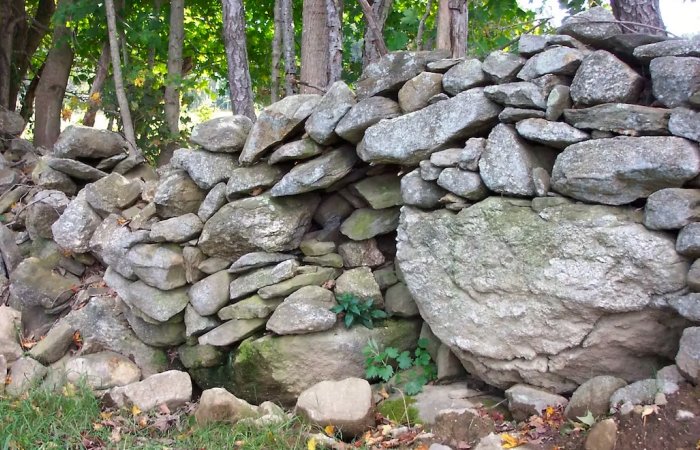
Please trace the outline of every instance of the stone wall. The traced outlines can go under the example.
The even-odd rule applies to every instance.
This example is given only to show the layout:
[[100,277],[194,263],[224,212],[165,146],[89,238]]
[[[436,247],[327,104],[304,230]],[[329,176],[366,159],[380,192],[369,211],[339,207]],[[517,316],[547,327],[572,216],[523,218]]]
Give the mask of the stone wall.
[[[163,349],[178,348],[172,360],[183,365],[201,387],[224,386],[245,400],[293,402],[302,390],[321,380],[363,375],[362,347],[371,339],[403,349],[412,348],[421,333],[435,340],[431,350],[444,376],[455,373],[455,356],[470,373],[502,388],[521,382],[567,392],[597,374],[615,375],[630,381],[645,378],[674,358],[683,329],[700,320],[700,263],[694,264],[700,248],[698,175],[700,171],[700,40],[663,40],[655,36],[624,35],[610,14],[598,7],[567,20],[556,35],[522,35],[516,53],[494,52],[483,61],[446,59],[438,52],[394,52],[366,69],[354,92],[343,82],[334,83],[326,94],[290,96],[262,110],[256,122],[237,116],[214,119],[194,127],[191,148],[178,150],[156,176],[143,166],[119,171],[118,135],[76,127],[65,130],[52,153],[35,163],[35,185],[56,191],[35,191],[16,227],[26,226],[28,243],[49,242],[53,260],[34,255],[21,261],[10,275],[11,305],[22,311],[25,328],[40,330],[70,310],[48,333],[44,346],[55,351],[41,363],[66,366],[66,337],[79,330],[95,351],[108,349],[133,359],[144,374],[164,369]],[[345,293],[370,299],[392,317],[378,328],[344,328],[329,308]],[[105,266],[104,281],[111,290],[65,277],[67,260],[90,264],[90,254]],[[75,284],[92,289],[76,307]],[[124,329],[122,341],[103,328]],[[95,175],[75,184],[75,173]]]

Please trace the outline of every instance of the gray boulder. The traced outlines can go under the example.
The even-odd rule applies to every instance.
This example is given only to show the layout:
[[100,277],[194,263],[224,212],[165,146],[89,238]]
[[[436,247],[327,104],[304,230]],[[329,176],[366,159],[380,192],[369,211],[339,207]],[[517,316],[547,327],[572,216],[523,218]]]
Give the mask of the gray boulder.
[[383,309],[384,305],[384,300],[379,287],[371,271],[368,267],[360,267],[347,270],[336,280],[335,290],[336,296],[351,295],[365,301],[369,299],[373,300],[373,308]]
[[205,222],[213,216],[223,205],[227,203],[226,192],[226,183],[219,183],[209,191],[199,207],[197,214],[201,221]]
[[375,238],[361,241],[349,241],[339,245],[338,251],[343,261],[344,267],[348,268],[361,267],[359,266],[375,267],[379,266],[385,262],[385,258],[377,246]]
[[[647,230],[641,223],[641,212],[629,209],[579,204],[560,204],[534,212],[530,201],[490,197],[455,215],[445,210],[428,213],[404,206],[398,234],[397,261],[406,283],[424,318],[436,335],[455,353],[468,371],[493,385],[507,387],[515,383],[525,383],[565,393],[595,375],[610,375],[632,380],[648,377],[648,367],[660,358],[669,357],[676,351],[674,341],[686,323],[673,313],[655,308],[660,295],[673,294],[684,288],[688,262],[675,252],[675,241],[671,236]],[[452,261],[448,269],[439,261]]]
[[310,226],[312,214],[319,202],[318,197],[312,194],[280,198],[271,197],[268,193],[258,196],[234,201],[224,206],[206,222],[201,233],[198,246],[208,255],[233,260],[247,253],[260,250],[275,252],[296,249]]
[[132,247],[127,253],[126,258],[132,266],[133,271],[135,275],[149,285],[162,290],[168,290],[177,288],[186,284],[183,254],[181,248],[175,244],[139,244]]
[[264,329],[266,321],[266,319],[247,319],[245,320],[233,319],[228,321],[199,337],[198,341],[200,345],[225,346],[231,345],[239,342]]
[[366,178],[354,184],[353,189],[374,209],[379,209],[388,208],[394,206],[398,206],[402,204],[401,196],[400,179],[398,176],[391,174],[385,174]]
[[644,61],[648,61],[658,57],[669,56],[687,56],[700,57],[700,39],[694,38],[688,39],[670,39],[639,46],[634,49],[634,56],[639,59]]
[[570,86],[558,85],[552,89],[547,98],[546,113],[545,117],[547,120],[554,121],[559,120],[565,110],[571,108],[572,104],[570,93]]
[[237,259],[230,267],[228,271],[230,273],[239,273],[248,271],[257,268],[271,265],[275,265],[284,261],[294,259],[293,255],[281,253],[259,252],[253,252],[244,255]]
[[431,209],[439,206],[439,201],[447,192],[435,183],[423,180],[419,168],[401,177],[401,190],[402,200],[405,205],[415,206],[426,209]]
[[164,220],[153,224],[150,231],[149,238],[154,242],[168,242],[181,243],[186,242],[198,236],[203,228],[203,224],[197,214],[190,213],[182,216]]
[[51,227],[64,211],[70,202],[67,196],[63,192],[55,190],[43,190],[36,193],[26,208],[27,214],[25,220],[25,226],[30,237],[33,241],[39,238],[50,239],[54,238]]
[[557,30],[558,33],[572,36],[582,42],[586,44],[594,45],[599,44],[606,39],[623,33],[622,29],[611,12],[603,7],[594,7],[565,19]]
[[78,280],[69,276],[64,277],[53,271],[53,267],[50,262],[33,257],[29,257],[23,260],[10,274],[10,293],[18,302],[22,310],[37,306],[47,309],[51,309],[65,303],[73,294],[72,288],[76,286]]
[[334,131],[337,124],[356,102],[354,92],[342,81],[337,81],[330,86],[328,90],[307,120],[305,125],[305,129],[311,139],[322,145],[328,145],[333,143],[338,140],[338,136]]
[[482,64],[480,60],[476,59],[467,59],[449,69],[444,75],[442,81],[444,90],[449,94],[454,95],[472,88],[483,86],[489,83],[488,76],[482,69]]
[[31,389],[41,381],[48,372],[48,368],[30,357],[24,356],[15,361],[10,367],[9,374],[10,381],[5,387],[5,392],[12,397],[18,397]]
[[572,420],[577,420],[578,417],[583,417],[587,415],[589,411],[596,417],[604,416],[608,414],[610,402],[610,397],[619,389],[627,385],[627,382],[623,379],[611,376],[601,375],[592,378],[579,386],[573,393],[565,410],[565,416]]
[[227,181],[238,164],[234,155],[223,153],[216,153],[194,149],[181,148],[175,151],[170,162],[172,167],[185,170],[195,183],[203,190],[209,190],[218,183]]
[[285,175],[271,189],[271,195],[275,197],[294,195],[328,187],[349,173],[358,159],[353,147],[347,146],[343,147],[330,151],[320,156],[297,165]]
[[566,406],[568,402],[566,398],[535,387],[522,384],[518,384],[506,390],[505,395],[508,402],[508,407],[514,419],[519,420],[526,420],[533,415],[542,415],[545,410],[549,407],[561,407]]
[[2,108],[0,111],[0,134],[11,136],[19,136],[22,132],[24,128],[25,123],[21,115],[13,111]]
[[192,396],[192,383],[189,375],[185,372],[172,370],[158,374],[152,375],[142,381],[111,389],[106,395],[107,400],[119,407],[125,407],[129,405],[133,405],[146,412],[159,406],[164,405],[171,410],[175,410],[190,401]]
[[692,258],[700,258],[700,223],[692,222],[683,227],[679,233],[676,242],[676,251],[680,254]]
[[545,111],[533,109],[525,109],[519,108],[507,107],[498,115],[500,123],[509,124],[515,124],[520,121],[530,118],[545,118],[546,116]]
[[646,405],[653,404],[657,393],[659,392],[659,387],[656,379],[643,379],[620,388],[613,393],[610,398],[610,403],[611,413],[616,408],[626,404],[633,405]]
[[399,103],[401,110],[405,113],[416,111],[425,107],[429,104],[429,100],[434,96],[442,93],[442,85],[443,75],[438,73],[427,72],[423,72],[408,81],[400,89],[398,95]]
[[93,159],[104,158],[108,158],[117,155],[126,153],[128,148],[127,142],[120,134],[106,130],[102,130],[91,127],[72,125],[67,127],[60,135],[53,147],[53,156],[60,158],[89,158]]
[[384,119],[390,119],[395,118],[401,115],[402,111],[399,103],[384,97],[378,96],[364,99],[353,106],[340,121],[336,127],[335,132],[344,139],[354,144],[359,143],[362,139],[366,130],[373,125]]
[[689,381],[695,385],[700,384],[700,327],[690,327],[684,330],[680,341],[678,353],[675,358],[678,369],[683,376]]
[[301,128],[304,122],[311,114],[321,99],[321,96],[313,94],[291,95],[267,107],[260,113],[249,134],[239,159],[241,165],[250,165],[259,160],[265,152],[273,146],[281,142]]
[[672,112],[668,124],[669,131],[674,135],[687,138],[695,141],[700,142],[700,112],[687,108],[675,108]]
[[618,137],[614,138],[590,140],[569,146],[557,158],[552,173],[552,190],[579,200],[615,205],[627,204],[637,199],[647,197],[654,191],[669,187],[679,187],[700,173],[700,156],[696,145],[684,139],[675,137]]
[[232,300],[238,299],[255,292],[264,287],[278,283],[293,277],[297,272],[299,265],[296,260],[287,260],[277,264],[275,266],[260,268],[239,276],[232,280],[229,287],[229,295]]
[[163,218],[168,218],[175,217],[190,213],[197,213],[200,206],[205,197],[206,193],[193,181],[185,171],[181,170],[176,170],[168,173],[161,178],[156,189],[153,200],[156,205],[158,215]]
[[[439,167],[430,162],[430,160],[424,160],[419,163],[420,177],[425,181],[436,181],[443,169],[442,167]],[[434,155],[442,152],[436,152]]]
[[281,162],[307,159],[311,157],[316,156],[322,153],[323,147],[310,138],[306,137],[299,140],[290,142],[279,147],[272,153],[268,159],[268,164],[275,164]]
[[668,188],[654,192],[649,196],[645,207],[644,224],[647,228],[657,230],[669,230],[680,229],[692,222],[700,220],[700,190],[694,189]]
[[335,326],[337,319],[336,314],[329,310],[337,304],[332,291],[316,286],[304,286],[289,296],[277,307],[267,323],[267,329],[279,335],[312,333],[327,330]]
[[492,86],[488,86],[483,90],[486,97],[495,102],[507,106],[519,108],[534,108],[545,109],[546,105],[546,99],[541,88],[533,83],[527,82],[513,82]]
[[205,278],[192,285],[188,292],[190,302],[197,313],[203,316],[207,316],[215,314],[224,306],[229,303],[229,288],[232,278],[230,274],[225,271],[221,271]]
[[21,327],[21,312],[14,309],[0,304],[0,357],[4,358],[6,363],[11,363],[22,356],[23,350],[19,343],[18,331]]
[[478,201],[482,200],[488,196],[488,192],[486,187],[479,174],[477,173],[466,171],[456,168],[446,168],[441,173],[437,181],[439,186],[459,196],[471,201]]
[[242,319],[265,319],[269,318],[284,299],[280,298],[262,299],[258,294],[253,296],[240,300],[233,304],[220,309],[217,315],[221,320]]
[[98,180],[106,176],[106,173],[82,162],[67,158],[57,158],[46,156],[41,159],[44,159],[49,167],[53,169],[66,174],[77,180],[94,181]]
[[442,59],[446,56],[446,52],[434,52],[423,51],[419,52],[393,52],[366,66],[356,84],[356,90],[359,100],[374,96],[398,91],[403,84],[426,69],[427,64]]
[[420,314],[416,304],[406,286],[403,282],[399,282],[388,288],[385,294],[385,310],[390,316],[405,317],[418,317]]
[[203,334],[221,325],[221,320],[220,322],[216,316],[203,316],[197,313],[193,306],[191,304],[186,307],[184,316],[185,332],[186,338]]
[[620,103],[611,103],[578,109],[568,109],[564,111],[565,121],[576,128],[604,131],[610,131],[625,135],[667,135],[670,111],[666,109],[637,105]]
[[190,141],[209,151],[213,152],[234,153],[242,150],[248,135],[252,127],[252,122],[248,117],[241,115],[232,115],[234,116],[218,117],[201,123],[194,126],[190,137]]
[[121,222],[120,216],[113,214],[103,220],[101,224],[96,229],[89,243],[90,249],[105,266],[109,266],[123,276],[130,279],[135,279],[135,274],[131,265],[126,256],[130,248],[137,244],[149,242],[149,232],[145,230],[131,231],[125,224]]
[[579,50],[566,47],[554,47],[537,54],[528,60],[518,74],[517,77],[522,80],[529,81],[547,74],[562,75],[574,75],[584,58],[584,54]]
[[51,228],[54,240],[61,248],[77,253],[84,253],[89,251],[89,243],[93,234],[102,221],[99,215],[91,208],[86,199],[86,191],[83,190],[74,198],[66,208],[60,218],[52,224]]
[[95,211],[103,217],[113,213],[119,213],[130,206],[137,201],[141,194],[142,190],[141,182],[137,180],[130,180],[117,173],[113,173],[93,183],[87,184],[84,190],[86,200]]
[[516,128],[519,134],[526,139],[558,149],[563,149],[572,144],[587,140],[591,137],[586,133],[565,123],[559,122],[555,122],[542,119],[532,118],[534,119],[526,119],[521,121],[516,124]]
[[357,241],[369,239],[379,235],[385,234],[395,230],[398,224],[399,208],[394,207],[378,210],[367,208],[362,208],[354,211],[342,224],[340,228],[340,232],[351,239]]
[[226,186],[226,199],[233,200],[248,195],[256,191],[260,192],[272,186],[282,178],[283,174],[282,170],[275,166],[271,166],[265,163],[261,163],[248,167],[241,167],[234,169],[230,172],[230,178]]
[[670,108],[682,106],[690,106],[690,96],[697,88],[697,81],[700,77],[700,57],[677,57],[669,56],[652,59],[649,68],[651,76],[653,93],[655,98],[664,105]]
[[155,325],[173,320],[177,322],[175,317],[184,310],[189,301],[186,288],[182,288],[165,291],[152,287],[140,280],[133,283],[119,275],[114,271],[108,269],[104,277],[105,283],[117,292],[117,293],[133,311],[137,315],[148,322]]
[[[472,89],[447,100],[436,103],[418,111],[397,118],[382,121],[368,129],[357,149],[358,154],[365,162],[378,163],[417,164],[447,142],[472,136],[492,125],[501,111],[500,107],[486,98],[482,89]],[[426,128],[433,131],[425,133]]]
[[194,415],[198,425],[203,426],[211,423],[224,422],[233,424],[238,422],[243,419],[258,418],[261,414],[259,407],[251,405],[247,402],[236,397],[222,388],[211,388],[203,391],[197,408]]
[[43,189],[57,190],[65,193],[69,195],[72,195],[76,193],[78,189],[75,183],[68,175],[50,168],[43,158],[38,161],[33,170],[31,176],[33,183]]
[[581,105],[593,105],[605,103],[635,103],[644,87],[644,79],[635,71],[612,54],[602,50],[598,50],[585,57],[578,69],[570,87],[570,94],[573,101]]
[[111,388],[117,386],[122,386],[139,381],[141,377],[141,372],[138,366],[124,356],[111,351],[104,351],[95,353],[73,357],[66,362],[64,368],[67,382],[76,383],[83,381],[91,388],[97,390],[102,390]]
[[500,84],[510,82],[515,80],[517,74],[525,63],[526,59],[515,54],[499,50],[490,53],[484,60],[481,69],[489,76],[493,82]]

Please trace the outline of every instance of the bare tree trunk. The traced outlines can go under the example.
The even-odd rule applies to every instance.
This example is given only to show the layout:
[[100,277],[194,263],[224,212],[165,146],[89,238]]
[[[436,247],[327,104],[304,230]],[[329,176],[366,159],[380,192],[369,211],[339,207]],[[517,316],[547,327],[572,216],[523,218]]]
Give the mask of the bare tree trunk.
[[166,120],[171,135],[175,136],[179,135],[180,104],[180,94],[179,87],[182,76],[184,32],[184,0],[171,0],[170,25],[167,70],[168,70],[167,81],[165,88],[164,99],[165,103],[164,107]]
[[[60,124],[63,99],[73,60],[74,54],[70,44],[72,31],[63,23],[55,23],[53,34],[53,47],[49,50],[42,75],[38,83],[36,91],[36,109],[34,129],[34,145],[51,148],[60,134]],[[59,0],[57,8],[72,3],[72,0]]]
[[656,35],[666,35],[665,31],[665,25],[660,13],[659,0],[611,0],[610,2],[615,18],[620,21],[627,22],[633,22],[649,26],[647,27],[639,25],[629,24],[623,24],[623,33],[642,33]]
[[274,9],[274,33],[272,43],[271,68],[271,84],[270,99],[271,103],[277,102],[279,98],[280,82],[280,67],[282,48],[282,42],[284,31],[284,26],[282,18],[281,4],[281,0],[275,0]]
[[254,120],[256,119],[246,45],[245,24],[245,14],[243,0],[222,0],[223,6],[223,14],[224,36],[228,65],[228,74],[233,113],[245,115]]
[[297,71],[296,64],[294,31],[293,8],[292,0],[281,0],[281,10],[283,26],[282,41],[285,69],[285,94],[288,96],[294,94],[294,89],[296,82],[296,77]]
[[438,5],[437,28],[436,50],[451,50],[451,21],[449,3],[450,0],[439,0]]
[[16,104],[21,85],[27,74],[30,64],[31,58],[37,50],[41,42],[49,30],[50,21],[55,11],[55,5],[54,0],[40,0],[37,7],[34,17],[30,20],[27,32],[23,44],[22,48],[16,48],[14,53],[13,62],[15,69],[15,76],[11,82],[9,102],[12,108]]
[[122,125],[126,140],[129,142],[133,149],[137,149],[133,124],[126,94],[124,89],[120,58],[118,39],[118,33],[116,25],[116,15],[115,11],[114,0],[105,0],[105,5],[111,56],[115,89],[119,106],[120,114],[122,121]]
[[328,37],[328,66],[327,71],[328,75],[327,88],[333,83],[341,79],[342,71],[342,54],[343,50],[342,35],[342,13],[343,5],[342,0],[326,0],[326,13]]
[[45,65],[45,61],[40,67],[36,74],[30,83],[22,100],[22,104],[20,114],[23,118],[26,125],[34,112],[34,103],[35,101],[37,88],[43,72]]
[[383,32],[384,25],[392,6],[393,0],[373,0],[371,7],[367,0],[359,0],[362,7],[367,25],[364,35],[364,41],[363,68],[369,64],[378,60],[383,56],[387,54],[388,50],[384,41]]
[[449,4],[450,10],[451,36],[451,42],[452,58],[465,58],[467,53],[468,25],[468,0],[450,0]]
[[12,75],[12,57],[14,48],[13,44],[14,36],[14,28],[19,19],[13,16],[12,0],[0,0],[0,30],[3,30],[0,34],[0,106],[6,108],[10,109],[10,94]]
[[326,0],[303,0],[303,21],[302,34],[300,88],[301,93],[316,94],[323,94],[328,84],[328,70],[329,48],[328,33],[326,29]]
[[426,22],[430,15],[433,3],[433,0],[427,0],[426,9],[424,13],[419,22],[416,38],[416,43],[415,45],[417,50],[424,50],[424,44],[423,39],[425,27]]
[[82,121],[83,125],[92,127],[94,125],[96,114],[100,107],[102,90],[109,73],[110,61],[109,43],[104,43],[101,54],[97,64],[95,77],[92,84],[89,92],[88,107]]

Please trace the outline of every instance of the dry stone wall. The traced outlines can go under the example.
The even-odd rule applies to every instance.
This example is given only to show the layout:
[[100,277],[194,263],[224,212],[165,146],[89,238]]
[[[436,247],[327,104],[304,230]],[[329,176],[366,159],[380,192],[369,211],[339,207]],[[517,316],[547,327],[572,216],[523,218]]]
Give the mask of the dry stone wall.
[[[129,356],[145,375],[165,368],[163,349],[177,348],[178,359],[202,389],[221,385],[250,402],[274,400],[292,404],[302,391],[320,381],[363,376],[362,348],[370,339],[402,349],[412,348],[421,334],[436,340],[430,351],[451,375],[457,360],[472,374],[500,388],[523,382],[563,393],[597,375],[612,375],[631,381],[645,378],[674,358],[682,331],[700,320],[700,249],[698,176],[700,172],[700,40],[665,40],[659,37],[623,35],[609,12],[596,8],[567,20],[556,35],[523,35],[515,53],[495,52],[483,60],[450,60],[438,52],[399,52],[368,67],[353,92],[343,81],[333,84],[325,95],[292,95],[264,109],[254,123],[242,116],[222,117],[197,125],[192,134],[192,148],[178,149],[156,175],[143,166],[120,166],[128,157],[119,135],[78,127],[66,129],[53,150],[34,162],[34,198],[18,218],[27,242],[52,256],[43,260],[39,250],[9,267],[11,305],[22,312],[26,328],[44,331],[60,316],[45,340],[42,364],[65,365],[66,338],[78,330],[98,349]],[[344,328],[330,309],[342,293],[370,299],[391,316],[380,328]],[[92,257],[105,266],[104,286],[82,294],[88,307],[76,308],[75,285],[88,285],[66,265],[90,265]],[[126,330],[121,341],[102,327]]]

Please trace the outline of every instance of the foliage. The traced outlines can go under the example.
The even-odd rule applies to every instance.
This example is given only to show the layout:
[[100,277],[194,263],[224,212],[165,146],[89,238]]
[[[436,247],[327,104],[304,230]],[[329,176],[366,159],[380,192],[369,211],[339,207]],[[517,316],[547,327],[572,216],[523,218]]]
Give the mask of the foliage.
[[418,411],[414,406],[410,406],[416,402],[415,398],[410,397],[402,398],[389,400],[385,400],[378,405],[378,411],[385,417],[395,422],[407,425],[415,424],[421,422]]
[[406,381],[404,387],[407,395],[414,395],[419,393],[428,382],[436,378],[437,370],[427,350],[429,340],[420,338],[412,356],[410,351],[399,352],[395,347],[387,347],[380,351],[377,342],[371,338],[362,351],[365,358],[365,376],[371,380],[379,379],[387,383],[394,375],[396,367],[404,372],[397,374],[397,382],[402,383],[401,375],[405,375]]
[[248,425],[222,423],[203,426],[196,425],[189,406],[175,412],[162,407],[157,411],[145,413],[136,408],[125,410],[101,409],[100,402],[88,388],[82,385],[77,386],[68,384],[60,394],[37,388],[18,399],[0,397],[0,415],[3,419],[0,436],[0,450],[43,448],[146,448],[150,449],[179,448],[302,449],[306,448],[304,435],[309,429],[295,418],[280,424],[258,428]]
[[339,304],[330,309],[337,314],[342,314],[345,326],[348,328],[359,322],[367,328],[372,329],[374,325],[374,320],[386,318],[387,314],[382,310],[373,308],[373,299],[361,299],[352,294],[346,293],[339,295],[336,299]]

